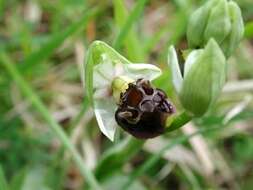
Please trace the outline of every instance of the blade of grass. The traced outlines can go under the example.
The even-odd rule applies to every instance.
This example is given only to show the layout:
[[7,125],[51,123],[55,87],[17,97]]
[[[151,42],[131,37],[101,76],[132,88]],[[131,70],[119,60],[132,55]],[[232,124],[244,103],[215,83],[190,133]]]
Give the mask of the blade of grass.
[[80,170],[81,173],[86,180],[88,184],[92,187],[92,189],[98,190],[101,189],[99,185],[92,172],[88,169],[83,160],[75,148],[72,144],[60,125],[54,120],[46,107],[37,95],[23,78],[17,69],[14,64],[6,54],[2,53],[0,55],[1,64],[2,63],[6,70],[16,83],[23,93],[38,111],[48,124],[50,128],[59,139],[66,149],[72,154],[73,158],[74,161]]
[[245,25],[245,30],[244,34],[245,38],[252,38],[253,36],[253,21],[248,23]]
[[124,186],[124,190],[128,189],[129,186],[134,182],[136,178],[142,175],[148,170],[154,166],[159,160],[164,153],[166,151],[170,149],[179,144],[181,144],[188,141],[191,138],[199,134],[203,134],[211,131],[220,129],[222,127],[218,126],[213,126],[215,127],[204,128],[200,129],[197,131],[189,135],[184,135],[176,138],[162,148],[158,153],[153,155],[142,164],[141,166],[134,170],[135,171],[131,174],[130,175],[129,179]]
[[5,177],[4,172],[0,164],[0,190],[9,190],[7,182]]
[[139,140],[137,139],[132,137],[128,137],[111,148],[104,153],[97,166],[95,170],[96,177],[99,179],[105,178],[107,176],[111,174],[118,169],[125,163],[132,158],[135,154],[139,152],[145,142],[144,140]]
[[70,25],[67,29],[62,32],[54,34],[49,41],[38,50],[34,52],[24,59],[20,65],[20,68],[22,72],[26,72],[30,70],[33,66],[45,60],[53,54],[54,50],[60,46],[65,40],[76,32],[85,27],[89,20],[94,17],[94,15],[99,11],[96,9],[92,9],[88,11],[80,18],[80,20]]
[[120,29],[120,31],[116,38],[114,42],[114,48],[118,50],[121,46],[124,43],[126,47],[128,54],[129,59],[132,61],[141,62],[145,60],[145,57],[143,49],[140,45],[141,44],[138,40],[138,38],[132,27],[134,23],[140,16],[147,2],[147,0],[139,0],[136,4],[133,10],[130,14],[129,16],[122,0],[114,0],[113,3],[114,4],[114,8],[115,20]]
[[5,3],[5,1],[4,0],[0,0],[0,19],[2,17],[4,9]]
[[185,164],[180,164],[180,166],[179,166],[183,173],[184,174],[191,185],[191,189],[197,190],[201,190],[201,188],[197,178],[191,169]]
[[169,124],[170,120],[167,125],[168,127],[166,128],[166,132],[170,132],[175,130],[181,127],[192,119],[193,117],[188,114],[189,113],[183,112],[180,114],[175,118],[174,119],[172,123],[170,125],[170,122]]

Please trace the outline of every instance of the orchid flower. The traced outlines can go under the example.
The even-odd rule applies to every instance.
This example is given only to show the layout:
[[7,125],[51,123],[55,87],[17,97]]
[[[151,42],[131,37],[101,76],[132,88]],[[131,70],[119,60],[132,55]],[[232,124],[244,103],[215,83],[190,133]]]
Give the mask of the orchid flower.
[[161,75],[161,70],[157,67],[155,65],[142,63],[132,63],[122,56],[107,44],[101,41],[94,41],[91,45],[88,51],[85,64],[85,86],[88,97],[93,106],[98,125],[102,133],[106,136],[113,142],[116,129],[118,125],[117,121],[115,119],[115,114],[117,110],[118,106],[120,102],[120,97],[128,88],[130,83],[133,83],[140,79],[148,81],[152,81],[153,80]]

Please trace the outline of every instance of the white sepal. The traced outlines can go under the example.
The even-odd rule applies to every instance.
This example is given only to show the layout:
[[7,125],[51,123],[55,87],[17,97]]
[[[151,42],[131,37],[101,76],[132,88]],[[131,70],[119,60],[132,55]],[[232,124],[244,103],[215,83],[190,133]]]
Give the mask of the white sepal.
[[117,123],[116,123],[114,114],[116,110],[116,105],[114,102],[113,98],[112,97],[110,98],[98,99],[94,99],[95,103],[94,104],[94,110],[97,121],[100,129],[102,133],[112,141],[114,140],[114,136],[116,131]]
[[169,66],[171,69],[172,77],[172,81],[175,88],[178,94],[179,92],[180,94],[180,91],[182,87],[183,78],[182,74],[180,70],[179,64],[176,51],[174,47],[172,46],[170,46],[168,56],[168,62]]
[[185,77],[190,69],[194,64],[199,56],[203,51],[204,50],[195,50],[191,52],[188,56],[185,63],[184,68],[184,77]]
[[162,72],[161,71],[159,68],[154,65],[150,64],[140,63],[136,63],[138,64],[124,64],[124,71],[123,75],[127,76],[135,80],[140,79],[138,78],[143,78],[151,81],[160,76]]

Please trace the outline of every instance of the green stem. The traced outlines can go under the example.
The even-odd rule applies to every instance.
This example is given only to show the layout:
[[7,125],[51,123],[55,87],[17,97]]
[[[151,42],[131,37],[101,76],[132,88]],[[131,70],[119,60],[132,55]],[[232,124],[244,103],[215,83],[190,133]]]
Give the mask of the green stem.
[[2,53],[1,55],[0,53],[0,59],[2,63],[6,70],[14,80],[24,94],[47,122],[52,130],[59,139],[66,149],[72,154],[73,158],[74,161],[80,170],[81,173],[86,180],[88,184],[93,188],[91,189],[100,190],[100,186],[94,176],[92,172],[88,169],[80,155],[75,148],[71,143],[67,136],[62,129],[62,128],[54,119],[49,112],[46,107],[40,99],[25,80],[23,78],[15,66],[11,61],[8,56]]
[[188,114],[185,111],[183,112],[177,116],[175,116],[175,117],[172,121],[172,123],[169,119],[167,122],[166,131],[166,133],[169,132],[173,131],[177,129],[178,129],[183,126],[190,121],[193,117]]

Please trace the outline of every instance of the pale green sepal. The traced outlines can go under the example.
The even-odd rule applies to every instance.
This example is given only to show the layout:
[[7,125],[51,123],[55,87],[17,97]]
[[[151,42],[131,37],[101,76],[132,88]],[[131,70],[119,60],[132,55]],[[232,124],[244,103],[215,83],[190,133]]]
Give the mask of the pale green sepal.
[[209,39],[214,38],[218,44],[221,44],[222,42],[229,33],[231,29],[231,24],[230,20],[228,7],[227,4],[227,0],[219,0],[217,5],[213,8],[212,7],[210,15],[208,19],[206,28],[204,32],[204,37],[206,43],[207,41],[208,43]]
[[210,39],[204,50],[200,53],[198,58],[196,59],[196,63],[193,64],[187,73],[184,78],[182,89],[180,95],[180,99],[182,104],[186,110],[192,113],[196,116],[200,116],[204,114],[217,98],[223,86],[225,81],[226,69],[226,61],[222,51],[214,39]]
[[[93,88],[98,89],[107,86],[109,82],[110,83],[112,75],[113,77],[114,75],[114,67],[113,63],[109,58],[107,54],[103,54],[102,53],[101,58],[102,56],[100,64],[95,65],[93,68]],[[87,75],[89,75],[88,73]]]
[[171,69],[172,78],[172,82],[176,91],[178,92],[176,93],[180,93],[183,81],[183,77],[181,72],[180,69],[178,60],[176,51],[174,47],[172,46],[170,46],[168,53],[168,64]]
[[186,76],[191,67],[195,64],[197,59],[198,59],[199,55],[204,51],[201,49],[199,50],[193,50],[187,57],[186,62],[185,60],[184,71],[184,76]]
[[129,77],[135,80],[142,78],[146,79],[151,81],[160,76],[162,72],[161,69],[160,69],[154,65],[150,64],[141,63],[138,63],[134,64],[126,64],[122,67],[124,67],[124,71],[127,75]]
[[100,64],[104,62],[104,60],[108,58],[111,62],[112,65],[114,66],[119,62],[123,64],[128,64],[130,63],[127,59],[122,56],[107,44],[101,41],[94,41],[91,45],[87,52],[84,66],[85,72],[85,85],[86,93],[88,97],[90,102],[93,103],[93,91],[94,93],[93,84],[93,67],[98,64]]
[[94,103],[94,110],[97,122],[98,122],[98,125],[102,133],[112,141],[114,140],[114,138],[117,126],[117,123],[116,123],[114,114],[117,108],[117,107],[113,98],[114,97],[109,97],[111,98],[101,99],[97,99]]
[[237,4],[235,2],[231,1],[229,2],[228,3],[228,7],[230,16],[231,24],[231,31],[230,33],[223,42],[222,41],[221,47],[227,58],[228,57],[234,52],[234,51],[237,47],[239,43],[243,37],[244,31],[244,25],[242,16],[241,11]]

